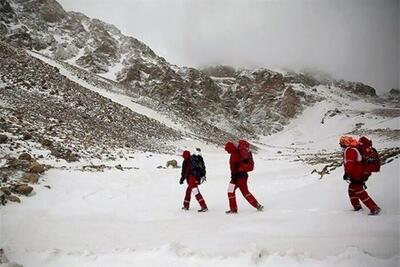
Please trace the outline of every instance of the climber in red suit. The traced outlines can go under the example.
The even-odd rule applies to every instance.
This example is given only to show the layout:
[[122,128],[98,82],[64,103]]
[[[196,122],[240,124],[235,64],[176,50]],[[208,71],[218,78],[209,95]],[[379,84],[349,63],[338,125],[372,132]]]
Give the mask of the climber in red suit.
[[339,143],[343,150],[343,157],[344,169],[345,173],[343,178],[350,181],[348,191],[351,203],[355,211],[362,209],[360,202],[360,199],[370,210],[370,215],[377,215],[381,210],[371,197],[370,197],[365,189],[365,183],[368,179],[371,173],[365,170],[365,166],[362,162],[362,158],[361,154],[358,149],[358,144],[357,140],[350,136],[342,136]]
[[230,210],[226,211],[226,213],[237,213],[238,208],[237,207],[235,192],[238,187],[247,201],[255,208],[260,211],[262,211],[263,207],[248,190],[247,179],[248,181],[248,173],[240,170],[239,166],[240,164],[241,156],[238,149],[232,142],[228,142],[225,146],[225,150],[230,154],[230,159],[229,161],[231,173],[231,180],[229,184],[228,191],[228,195]]
[[189,208],[190,201],[191,197],[192,192],[199,203],[201,209],[197,211],[199,212],[204,212],[208,210],[207,206],[198,188],[199,181],[199,177],[194,176],[192,172],[192,169],[191,156],[189,151],[185,150],[182,155],[184,159],[182,166],[182,170],[181,175],[180,184],[184,184],[183,183],[185,179],[188,185],[186,192],[182,209],[184,210],[188,210]]

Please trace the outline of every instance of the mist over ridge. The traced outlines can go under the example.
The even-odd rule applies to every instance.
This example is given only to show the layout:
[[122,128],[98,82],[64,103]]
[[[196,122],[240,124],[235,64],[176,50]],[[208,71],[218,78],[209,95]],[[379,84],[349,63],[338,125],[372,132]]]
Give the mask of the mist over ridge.
[[395,0],[376,1],[372,0],[332,1],[317,0],[297,1],[285,0],[281,1],[255,0],[251,1],[237,0],[232,1],[220,0],[214,1],[178,0],[162,1],[158,0],[136,1],[117,0],[112,2],[93,0],[76,1],[68,0],[59,0],[65,9],[78,11],[114,24],[124,32],[145,42],[158,54],[166,58],[169,62],[182,66],[197,67],[222,64],[237,67],[256,68],[260,67],[288,69],[298,71],[306,69],[326,73],[336,78],[364,82],[376,88],[379,93],[399,87],[399,3]]

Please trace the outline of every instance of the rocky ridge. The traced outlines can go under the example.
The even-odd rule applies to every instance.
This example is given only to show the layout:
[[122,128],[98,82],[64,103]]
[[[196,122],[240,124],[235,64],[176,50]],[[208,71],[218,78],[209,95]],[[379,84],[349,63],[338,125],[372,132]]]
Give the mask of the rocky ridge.
[[5,43],[0,43],[0,93],[2,101],[0,108],[2,116],[1,130],[11,134],[24,136],[29,135],[31,139],[40,143],[51,151],[53,155],[73,161],[73,155],[76,151],[96,157],[107,153],[107,149],[124,149],[134,151],[152,151],[165,152],[173,150],[166,143],[180,139],[179,133],[154,120],[150,119],[112,101],[71,81],[59,73],[58,69],[48,65],[26,53],[22,50],[13,48]]
[[[36,0],[32,1],[16,0],[0,0],[0,29],[2,29],[2,39],[12,44],[33,50],[109,79],[109,83],[117,83],[119,88],[129,95],[133,94],[146,97],[140,100],[142,104],[166,113],[197,133],[198,136],[207,137],[211,142],[217,138],[217,144],[228,138],[232,138],[236,135],[248,138],[256,138],[260,134],[270,134],[278,131],[306,107],[323,99],[314,91],[316,86],[321,85],[337,88],[356,97],[376,97],[375,90],[365,84],[325,79],[317,79],[307,74],[284,72],[277,72],[266,69],[248,70],[237,70],[231,67],[217,66],[201,70],[171,65],[152,51],[147,45],[132,37],[125,36],[114,26],[75,12],[67,12],[54,0]],[[298,90],[300,84],[302,88]]]

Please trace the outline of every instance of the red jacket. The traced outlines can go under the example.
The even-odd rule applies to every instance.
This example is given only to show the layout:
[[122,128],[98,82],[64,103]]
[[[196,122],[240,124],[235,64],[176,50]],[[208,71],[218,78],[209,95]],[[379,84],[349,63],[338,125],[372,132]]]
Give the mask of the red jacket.
[[182,166],[181,179],[182,180],[188,180],[191,173],[192,167],[192,166],[190,158],[190,152],[186,150],[185,150],[182,155],[184,159]]
[[248,177],[248,176],[247,172],[244,172],[240,170],[240,166],[241,156],[239,150],[233,143],[229,142],[225,145],[225,149],[230,155],[230,159],[229,161],[231,173],[231,178],[234,179],[246,177]]
[[348,147],[344,150],[343,154],[344,166],[345,173],[349,176],[351,182],[352,181],[356,181],[354,182],[360,181],[360,182],[364,181],[369,177],[370,173],[369,173],[364,170],[364,166],[362,162],[362,158],[361,154],[356,147]]

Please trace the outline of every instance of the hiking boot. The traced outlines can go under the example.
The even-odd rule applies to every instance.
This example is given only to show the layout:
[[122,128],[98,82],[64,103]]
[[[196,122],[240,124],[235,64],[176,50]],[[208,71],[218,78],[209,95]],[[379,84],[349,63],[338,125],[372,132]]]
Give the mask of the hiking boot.
[[183,206],[182,209],[183,210],[189,210],[189,207],[187,207]]
[[260,204],[258,204],[256,208],[258,211],[262,212],[264,208],[264,206]]
[[370,213],[368,214],[370,215],[378,215],[381,211],[381,210],[379,207],[373,210],[372,209]]
[[229,210],[224,213],[228,214],[237,214],[237,210]]
[[208,211],[208,208],[207,207],[203,207],[205,208],[201,208],[201,209],[197,211],[200,212],[204,212]]
[[354,209],[354,211],[358,211],[362,209],[362,207],[360,206],[355,206]]

